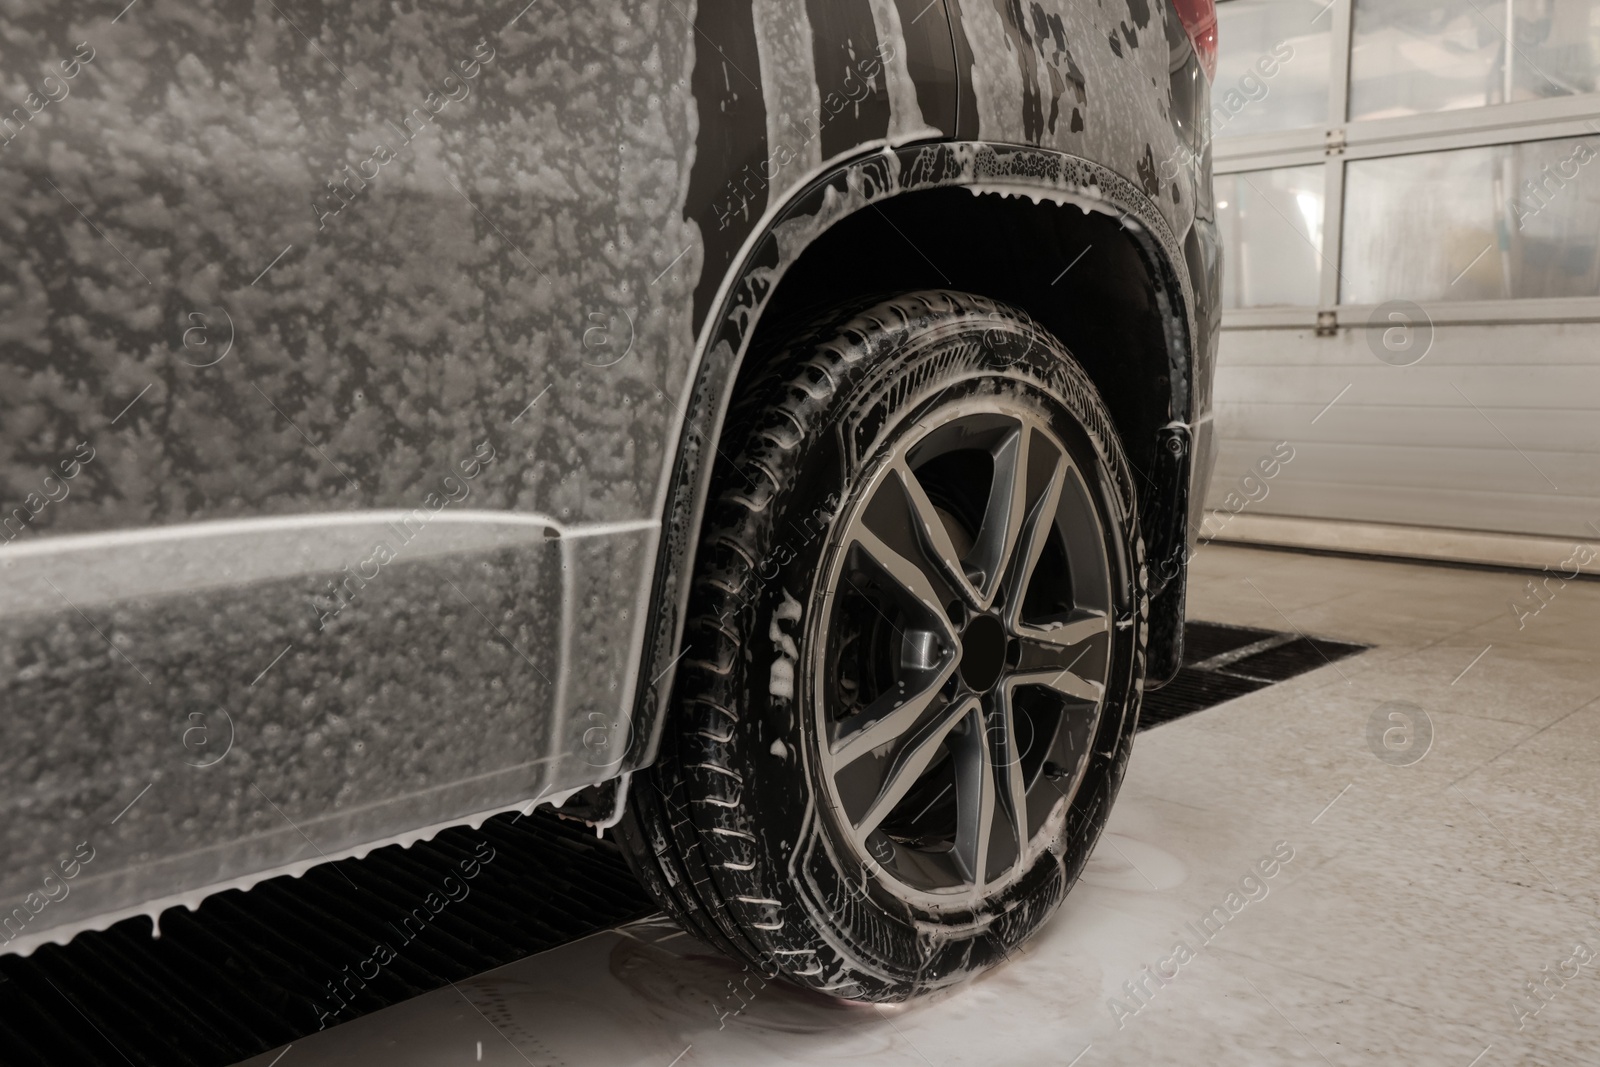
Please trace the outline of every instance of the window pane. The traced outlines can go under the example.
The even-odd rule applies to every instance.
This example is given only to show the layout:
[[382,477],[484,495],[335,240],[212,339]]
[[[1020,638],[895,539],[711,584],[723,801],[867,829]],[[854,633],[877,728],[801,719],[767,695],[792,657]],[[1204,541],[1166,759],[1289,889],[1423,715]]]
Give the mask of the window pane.
[[1229,308],[1275,306],[1316,306],[1319,302],[1320,271],[1323,242],[1324,167],[1318,165],[1217,176],[1215,180],[1219,224],[1224,246],[1224,306]]
[[1349,112],[1350,120],[1424,113],[1543,98],[1596,92],[1600,57],[1600,0],[1355,0]]
[[1587,137],[1357,161],[1347,164],[1342,292],[1345,303],[1380,303],[1388,299],[1457,300],[1600,295],[1600,163],[1600,138]]
[[1234,0],[1218,5],[1219,60],[1217,76],[1212,89],[1212,123],[1214,136],[1225,137],[1322,125],[1327,116],[1331,16],[1324,0]]

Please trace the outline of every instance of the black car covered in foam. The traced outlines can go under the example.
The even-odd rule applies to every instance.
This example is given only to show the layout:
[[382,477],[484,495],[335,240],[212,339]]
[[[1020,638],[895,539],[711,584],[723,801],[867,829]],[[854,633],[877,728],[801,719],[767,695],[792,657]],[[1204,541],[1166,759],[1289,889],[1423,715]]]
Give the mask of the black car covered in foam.
[[653,895],[697,935],[762,969],[844,997],[890,1001],[940,987],[997,960],[1041,924],[1075,879],[1115,799],[1144,688],[1171,676],[1179,660],[1186,553],[1208,471],[1218,252],[1209,172],[1207,71],[1216,51],[1210,0],[659,0],[491,5],[146,0],[102,9],[19,0],[0,18],[0,56],[11,73],[0,134],[0,940],[13,953],[376,847],[546,802],[616,830]]

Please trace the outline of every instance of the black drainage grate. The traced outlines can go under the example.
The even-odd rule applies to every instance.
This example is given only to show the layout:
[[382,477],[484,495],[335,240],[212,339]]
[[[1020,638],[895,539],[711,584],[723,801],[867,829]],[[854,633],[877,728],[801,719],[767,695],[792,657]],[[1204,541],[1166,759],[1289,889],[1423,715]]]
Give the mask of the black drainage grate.
[[[597,840],[593,830],[543,810],[526,817],[513,814],[491,818],[478,830],[455,828],[407,848],[388,846],[361,860],[343,860],[311,869],[303,878],[280,878],[208,898],[194,913],[178,907],[162,914],[160,938],[152,940],[148,919],[132,919],[24,957],[0,956],[0,1064],[10,1067],[45,1065],[195,1065],[219,1067],[274,1049],[327,1025],[333,1025],[654,911],[612,842]],[[393,958],[382,961],[377,945],[386,945]]]
[[1147,729],[1286,680],[1365,650],[1369,646],[1272,631],[1192,621],[1186,623],[1183,665],[1172,682],[1158,690],[1145,693],[1138,727]]

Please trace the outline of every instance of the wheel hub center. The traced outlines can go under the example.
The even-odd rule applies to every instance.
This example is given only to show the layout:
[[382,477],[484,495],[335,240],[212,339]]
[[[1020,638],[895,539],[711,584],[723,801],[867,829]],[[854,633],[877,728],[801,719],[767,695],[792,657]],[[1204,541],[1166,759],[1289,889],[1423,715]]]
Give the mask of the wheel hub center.
[[983,692],[991,688],[1001,675],[1005,662],[1008,641],[1004,628],[998,619],[990,615],[979,615],[968,624],[961,637],[962,653],[960,672],[965,683],[975,692]]

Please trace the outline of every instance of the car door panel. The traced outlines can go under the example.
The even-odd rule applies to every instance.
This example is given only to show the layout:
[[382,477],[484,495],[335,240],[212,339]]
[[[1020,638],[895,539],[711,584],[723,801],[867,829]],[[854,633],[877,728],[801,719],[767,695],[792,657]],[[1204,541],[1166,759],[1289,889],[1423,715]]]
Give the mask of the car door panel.
[[[473,15],[370,3],[185,4],[152,1],[90,17],[29,3],[4,28],[7,70],[93,46],[69,93],[7,139],[0,168],[7,319],[0,397],[0,487],[10,525],[0,551],[0,813],[0,891],[9,948],[183,893],[304,865],[595,781],[606,773],[608,734],[586,734],[592,710],[613,724],[630,688],[639,588],[649,586],[663,446],[677,431],[676,397],[693,355],[688,299],[702,256],[680,204],[693,127],[686,85],[692,32],[668,4],[646,3]],[[59,903],[31,896],[36,873],[85,840],[95,855]]]

